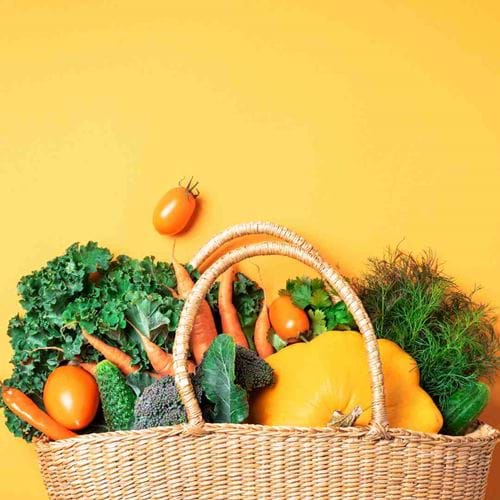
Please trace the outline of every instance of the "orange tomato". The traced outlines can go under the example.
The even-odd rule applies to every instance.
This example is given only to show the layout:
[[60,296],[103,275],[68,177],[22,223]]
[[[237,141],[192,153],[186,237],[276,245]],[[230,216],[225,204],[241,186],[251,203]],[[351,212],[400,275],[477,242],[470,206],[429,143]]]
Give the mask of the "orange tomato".
[[72,430],[78,430],[87,427],[93,420],[97,412],[99,405],[99,393],[97,384],[92,375],[80,367],[67,365],[56,368],[49,376],[45,384],[43,394],[43,399],[46,411],[52,418],[65,427]]
[[275,299],[271,305],[269,311],[269,317],[273,330],[284,340],[289,340],[296,339],[302,333],[309,329],[309,319],[305,311],[294,305],[290,296],[286,295],[282,295]]
[[158,203],[154,211],[153,218],[153,224],[158,232],[165,235],[174,235],[182,231],[187,225],[192,217],[196,207],[196,198],[199,194],[196,188],[197,183],[191,186],[191,179],[186,187],[181,186],[169,190],[161,199]]

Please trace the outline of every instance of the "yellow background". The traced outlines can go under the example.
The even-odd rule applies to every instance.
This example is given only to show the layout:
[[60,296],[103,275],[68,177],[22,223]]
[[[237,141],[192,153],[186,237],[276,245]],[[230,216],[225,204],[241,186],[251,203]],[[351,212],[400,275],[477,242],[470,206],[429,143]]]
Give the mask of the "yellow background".
[[[194,175],[201,182],[201,210],[191,231],[177,241],[177,257],[186,261],[205,240],[229,224],[255,219],[267,219],[288,225],[309,238],[348,275],[362,271],[367,258],[404,239],[403,247],[414,249],[433,248],[446,265],[446,270],[468,288],[482,283],[481,298],[500,306],[500,243],[499,216],[500,160],[500,9],[496,1],[276,1],[84,1],[0,1],[0,210],[2,224],[0,310],[0,379],[10,375],[10,351],[5,333],[8,318],[17,311],[16,284],[18,278],[61,252],[73,241],[95,240],[117,252],[169,259],[173,242],[154,233],[150,220],[155,201],[182,176]],[[12,438],[0,424],[0,497],[11,499],[45,498],[32,447]],[[261,261],[266,288],[273,290],[301,268],[282,259]],[[500,390],[498,386],[484,418],[500,427]],[[500,497],[500,480],[489,489],[491,499]],[[500,477],[500,458],[492,476]]]

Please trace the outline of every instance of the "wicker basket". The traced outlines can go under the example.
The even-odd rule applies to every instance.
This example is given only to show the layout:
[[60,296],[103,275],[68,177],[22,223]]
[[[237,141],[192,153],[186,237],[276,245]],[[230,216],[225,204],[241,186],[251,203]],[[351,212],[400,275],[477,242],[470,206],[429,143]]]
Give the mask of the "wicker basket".
[[[282,240],[255,243],[230,251],[218,259],[202,274],[185,303],[174,343],[176,381],[189,418],[189,424],[148,430],[92,434],[57,442],[36,444],[44,481],[51,498],[106,499],[224,499],[228,498],[293,499],[347,498],[352,499],[479,499],[484,497],[492,454],[498,435],[496,429],[481,423],[474,432],[462,437],[452,437],[388,428],[384,399],[383,380],[377,343],[372,325],[361,303],[351,288],[318,254],[314,248],[293,232],[270,223],[250,223],[231,227],[204,246],[191,262],[196,268],[228,241],[244,234],[269,234]],[[338,293],[353,315],[365,340],[372,383],[372,424],[365,428],[328,428],[269,427],[245,424],[205,424],[192,389],[186,368],[189,336],[197,309],[210,286],[225,269],[243,259],[262,255],[281,255],[295,258],[316,270]]]

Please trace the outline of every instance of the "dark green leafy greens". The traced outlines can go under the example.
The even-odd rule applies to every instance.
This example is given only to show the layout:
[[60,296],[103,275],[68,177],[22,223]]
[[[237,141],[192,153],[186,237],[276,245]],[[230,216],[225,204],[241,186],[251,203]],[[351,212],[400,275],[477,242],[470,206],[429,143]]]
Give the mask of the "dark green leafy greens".
[[[11,361],[14,367],[11,377],[3,382],[23,391],[43,407],[41,395],[46,380],[51,371],[61,363],[77,358],[84,362],[99,361],[103,357],[82,339],[82,328],[123,351],[132,357],[132,362],[141,368],[141,372],[129,378],[128,383],[139,395],[150,382],[145,371],[152,369],[137,333],[141,332],[165,350],[170,351],[183,303],[170,293],[177,285],[172,266],[149,257],[139,260],[122,255],[113,260],[110,251],[91,242],[85,245],[73,244],[60,256],[52,260],[40,269],[20,279],[18,288],[24,313],[11,319],[8,330],[14,354]],[[263,292],[255,283],[239,272],[234,285],[234,299],[242,324],[247,332],[252,331],[262,300]],[[39,433],[5,408],[7,427],[17,436],[21,436],[29,441]],[[214,285],[208,296],[215,317],[218,322],[217,300],[218,285]],[[192,276],[196,279],[200,273],[191,269]]]
[[137,398],[143,393],[145,389],[155,382],[155,378],[154,378],[147,372],[141,372],[137,371],[130,374],[126,376],[126,383],[133,391]]
[[199,368],[199,372],[202,388],[208,400],[214,404],[212,415],[212,421],[218,423],[241,423],[248,417],[249,409],[246,391],[240,386],[235,383],[235,370],[236,348],[233,338],[225,334],[221,334],[216,337],[207,351]]
[[[171,345],[183,302],[173,297],[168,287],[174,288],[176,284],[175,275],[171,265],[155,261],[151,256],[139,261],[126,256],[120,256],[113,261],[110,251],[91,242],[86,245],[72,244],[63,255],[50,261],[42,268],[21,279],[18,288],[24,313],[11,319],[8,330],[14,354],[11,361],[14,366],[13,375],[3,383],[20,389],[41,405],[41,396],[44,384],[50,372],[62,362],[78,357],[83,361],[98,361],[103,357],[84,341],[80,333],[82,327],[132,356],[134,363],[145,369],[149,369],[149,362],[137,337],[134,328],[143,331],[159,345],[167,350]],[[16,435],[29,440],[39,433],[5,409],[8,428]]]

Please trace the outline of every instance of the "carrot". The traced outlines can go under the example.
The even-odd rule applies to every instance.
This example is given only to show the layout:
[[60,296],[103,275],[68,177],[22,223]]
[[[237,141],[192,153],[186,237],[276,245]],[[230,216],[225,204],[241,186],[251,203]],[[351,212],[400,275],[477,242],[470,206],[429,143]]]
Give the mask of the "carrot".
[[181,265],[178,261],[174,259],[172,263],[174,270],[177,282],[177,291],[181,299],[185,299],[191,290],[193,288],[194,284],[189,273],[185,267]]
[[[136,331],[140,338],[146,353],[154,371],[161,376],[170,375],[174,375],[173,359],[173,355],[165,351],[136,329]],[[194,366],[192,362],[188,361],[188,371],[192,374],[194,371]]]
[[171,294],[174,298],[179,299],[180,297],[178,292],[174,289],[165,285],[165,287]]
[[261,310],[257,318],[254,329],[254,341],[256,350],[261,358],[265,358],[274,353],[274,348],[268,339],[268,335],[270,328],[270,323],[265,295],[264,297]]
[[53,419],[46,413],[39,408],[31,399],[20,390],[2,385],[2,397],[5,404],[14,414],[53,440],[57,440],[77,437],[78,435],[60,424]]
[[223,332],[233,337],[235,343],[247,348],[249,347],[246,337],[243,331],[238,317],[238,313],[232,301],[234,276],[235,272],[234,267],[231,267],[223,273],[221,277],[218,297],[219,309]]
[[[196,363],[200,364],[206,351],[209,347],[214,339],[217,335],[217,331],[214,319],[208,302],[204,299],[201,303],[193,324],[190,340],[190,348]],[[177,281],[177,289],[181,298],[185,299],[193,287],[194,284],[187,270],[174,259],[173,265]]]
[[84,330],[82,330],[82,334],[89,344],[93,346],[98,351],[108,360],[114,364],[126,375],[133,373],[139,370],[139,367],[131,365],[132,358],[121,350],[115,347],[109,345],[95,336],[90,334]]
[[95,372],[97,364],[98,363],[92,362],[82,362],[78,363],[78,367],[79,366],[88,372],[95,377]]

